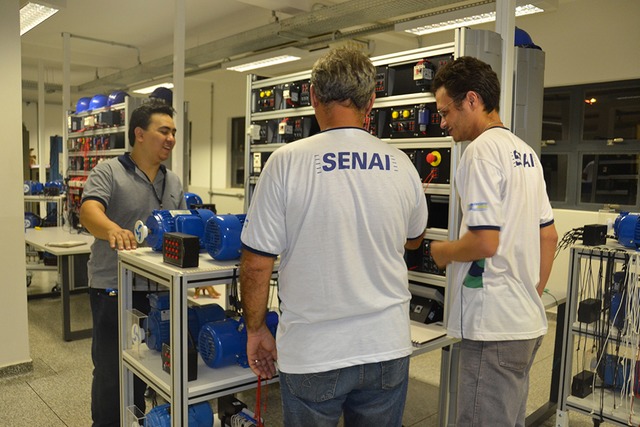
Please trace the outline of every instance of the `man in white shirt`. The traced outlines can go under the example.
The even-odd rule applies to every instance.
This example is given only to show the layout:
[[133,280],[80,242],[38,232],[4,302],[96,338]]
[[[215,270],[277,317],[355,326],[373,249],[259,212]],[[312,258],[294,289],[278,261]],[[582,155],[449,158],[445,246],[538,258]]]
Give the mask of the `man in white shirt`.
[[438,70],[432,85],[442,125],[456,141],[471,141],[462,156],[455,183],[459,193],[463,215],[459,240],[431,243],[431,255],[438,266],[442,268],[452,262],[455,283],[447,292],[451,292],[447,326],[449,335],[461,338],[456,426],[524,426],[530,367],[547,328],[545,310],[540,298],[550,274],[557,241],[552,211],[547,195],[541,164],[533,149],[504,126],[499,116],[500,85],[496,74],[490,66],[475,58],[461,57]]
[[[248,335],[247,355],[252,369],[260,377],[274,376],[276,359],[278,364],[285,426],[336,426],[342,413],[346,426],[400,426],[406,397],[409,357],[412,351],[409,322],[409,291],[404,248],[415,249],[421,244],[428,216],[424,191],[416,169],[404,153],[368,133],[362,126],[375,100],[375,68],[364,54],[356,50],[341,48],[332,51],[314,65],[311,77],[311,100],[322,133],[283,146],[272,154],[260,176],[244,225],[240,281],[241,297]],[[270,279],[276,256],[280,256],[279,275],[280,319],[277,332],[277,344],[264,323]]]

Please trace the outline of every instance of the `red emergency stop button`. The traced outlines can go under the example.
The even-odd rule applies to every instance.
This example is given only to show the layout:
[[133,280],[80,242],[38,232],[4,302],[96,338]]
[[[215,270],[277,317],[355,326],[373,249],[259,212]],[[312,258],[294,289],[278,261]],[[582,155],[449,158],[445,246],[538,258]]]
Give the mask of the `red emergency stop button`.
[[440,164],[442,159],[441,154],[437,151],[433,151],[429,153],[428,153],[426,157],[426,160],[431,166],[436,167]]

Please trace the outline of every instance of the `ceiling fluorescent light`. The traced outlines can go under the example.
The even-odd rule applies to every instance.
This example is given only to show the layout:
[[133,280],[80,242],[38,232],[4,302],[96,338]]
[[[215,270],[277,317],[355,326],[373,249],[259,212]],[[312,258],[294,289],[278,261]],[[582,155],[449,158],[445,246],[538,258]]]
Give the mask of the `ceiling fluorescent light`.
[[20,35],[23,35],[56,13],[66,5],[64,0],[51,1],[33,0],[26,3],[20,10]]
[[[484,4],[482,5],[459,9],[444,13],[430,16],[420,19],[397,24],[395,26],[395,30],[407,32],[418,36],[452,29],[480,24],[495,21],[496,17],[495,4]],[[543,12],[546,10],[532,3],[531,3],[516,6],[515,17]]]
[[173,83],[167,82],[164,83],[156,84],[138,89],[134,90],[132,90],[132,92],[142,94],[149,94],[153,92],[156,89],[160,87],[164,87],[170,89],[174,87]]
[[307,52],[297,48],[291,47],[288,48],[256,55],[249,56],[242,59],[230,61],[222,65],[228,70],[242,72],[251,70],[299,60],[306,56]]

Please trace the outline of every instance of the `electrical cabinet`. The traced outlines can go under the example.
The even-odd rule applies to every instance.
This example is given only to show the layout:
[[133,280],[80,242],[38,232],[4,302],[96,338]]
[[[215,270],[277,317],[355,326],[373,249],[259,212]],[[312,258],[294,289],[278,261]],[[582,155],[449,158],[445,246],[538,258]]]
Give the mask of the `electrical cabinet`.
[[637,251],[626,249],[616,243],[595,247],[578,245],[571,248],[562,352],[556,426],[568,426],[567,411],[572,410],[592,417],[595,426],[603,422],[624,426],[640,424],[640,417],[634,409],[635,402],[640,396],[640,367],[638,351],[640,339],[638,316],[640,312],[640,266],[640,257]]
[[143,103],[144,98],[137,98],[126,96],[124,102],[76,114],[71,112],[67,112],[66,145],[65,149],[67,166],[66,171],[68,191],[68,208],[71,225],[77,226],[79,211],[84,184],[92,168],[101,161],[124,154],[127,150],[127,135],[129,127],[129,122],[132,111]]

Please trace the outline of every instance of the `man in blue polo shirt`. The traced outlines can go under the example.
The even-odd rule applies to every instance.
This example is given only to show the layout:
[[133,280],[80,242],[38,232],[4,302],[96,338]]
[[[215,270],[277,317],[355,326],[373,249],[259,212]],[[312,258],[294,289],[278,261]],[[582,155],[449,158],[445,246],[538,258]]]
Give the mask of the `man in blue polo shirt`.
[[[110,291],[118,288],[117,250],[134,250],[137,246],[133,231],[135,221],[149,216],[154,209],[186,209],[182,185],[177,175],[166,169],[162,162],[168,159],[176,142],[172,107],[164,103],[152,102],[137,108],[131,115],[128,137],[132,148],[130,153],[99,163],[91,172],[84,188],[80,213],[80,222],[97,238],[92,246],[88,268],[93,327],[92,357],[94,366],[92,388],[92,415],[94,427],[113,426],[120,425],[117,292]],[[133,305],[144,312],[148,311],[146,292],[133,291]],[[135,405],[144,410],[144,384],[136,378],[134,394]]]

